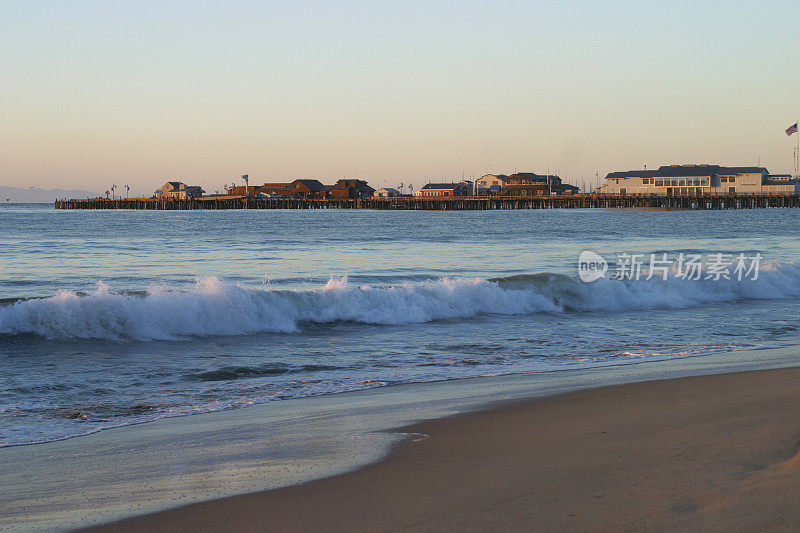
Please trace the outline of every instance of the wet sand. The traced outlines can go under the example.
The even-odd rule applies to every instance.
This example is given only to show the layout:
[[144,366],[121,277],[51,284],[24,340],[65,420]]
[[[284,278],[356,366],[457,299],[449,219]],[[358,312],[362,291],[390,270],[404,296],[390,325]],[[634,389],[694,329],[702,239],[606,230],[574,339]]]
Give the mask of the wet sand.
[[509,528],[543,531],[661,529],[702,530],[796,530],[800,525],[800,415],[800,367],[694,377],[621,385],[495,405],[486,410],[416,424],[401,431],[429,435],[421,440],[408,440],[384,460],[360,470],[296,486],[197,503],[94,528],[99,531],[280,531],[425,530],[479,530]]

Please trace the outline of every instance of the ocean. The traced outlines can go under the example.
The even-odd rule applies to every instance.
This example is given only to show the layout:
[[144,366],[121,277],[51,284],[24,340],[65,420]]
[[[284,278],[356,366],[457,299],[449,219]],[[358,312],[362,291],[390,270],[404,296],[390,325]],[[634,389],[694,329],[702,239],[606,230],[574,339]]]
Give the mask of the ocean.
[[[788,209],[710,211],[558,210],[465,212],[328,210],[272,211],[57,211],[50,205],[0,205],[0,446],[46,442],[161,418],[237,408],[262,403],[405,383],[624,364],[797,344],[800,313],[800,248],[797,244],[800,211]],[[746,257],[749,271],[712,276],[707,267],[700,279],[686,279],[674,260],[663,278],[646,267],[651,254],[658,258],[701,257],[706,268],[717,254]],[[587,283],[579,277],[579,255],[591,250],[609,262],[603,278]],[[643,275],[616,279],[631,255],[644,258]]]

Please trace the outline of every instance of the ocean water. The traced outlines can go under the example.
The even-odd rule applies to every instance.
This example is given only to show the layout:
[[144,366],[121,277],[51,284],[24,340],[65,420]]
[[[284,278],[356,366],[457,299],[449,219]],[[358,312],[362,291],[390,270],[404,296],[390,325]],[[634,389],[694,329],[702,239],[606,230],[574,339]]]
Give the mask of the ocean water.
[[[125,211],[57,211],[48,205],[1,205],[0,210],[0,446],[42,442],[155,419],[392,384],[524,372],[544,372],[797,344],[800,309],[800,248],[797,244],[800,210],[707,211],[559,210],[484,212],[263,211],[171,212]],[[670,255],[761,254],[757,279],[682,279],[673,268],[665,278],[612,279],[624,253]],[[589,249],[611,262],[605,278],[587,284],[578,278],[578,256]]]

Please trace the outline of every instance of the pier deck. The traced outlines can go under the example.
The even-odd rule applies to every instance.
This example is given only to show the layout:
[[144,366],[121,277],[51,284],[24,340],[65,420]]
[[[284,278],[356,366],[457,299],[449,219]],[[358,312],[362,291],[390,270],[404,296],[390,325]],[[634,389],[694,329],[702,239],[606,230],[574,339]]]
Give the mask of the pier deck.
[[56,200],[55,209],[134,209],[167,210],[244,209],[362,209],[385,210],[500,210],[523,209],[578,208],[699,209],[748,209],[757,208],[800,207],[800,195],[713,195],[691,196],[585,195],[575,195],[528,197],[484,197],[426,198],[415,197],[335,199],[258,198],[239,196],[226,196],[206,197],[184,200],[152,198],[109,199],[101,198]]

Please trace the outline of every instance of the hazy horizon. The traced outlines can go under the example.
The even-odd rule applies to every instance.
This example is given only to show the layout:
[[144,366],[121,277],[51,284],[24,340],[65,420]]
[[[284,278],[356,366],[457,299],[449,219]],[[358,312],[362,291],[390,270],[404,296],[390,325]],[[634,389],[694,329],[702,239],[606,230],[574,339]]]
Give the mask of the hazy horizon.
[[765,166],[774,173],[791,172],[793,139],[783,133],[800,115],[797,92],[800,82],[794,55],[800,41],[795,26],[800,14],[797,3],[715,2],[613,2],[600,5],[590,2],[405,2],[315,2],[302,5],[194,2],[4,2],[0,4],[2,86],[5,116],[0,136],[0,186],[106,190],[113,182],[132,185],[132,193],[148,194],[168,179],[178,179],[213,191],[249,172],[252,184],[308,177],[331,183],[341,177],[366,178],[374,187],[454,179],[515,171],[554,172],[577,186],[609,171],[682,163]]

